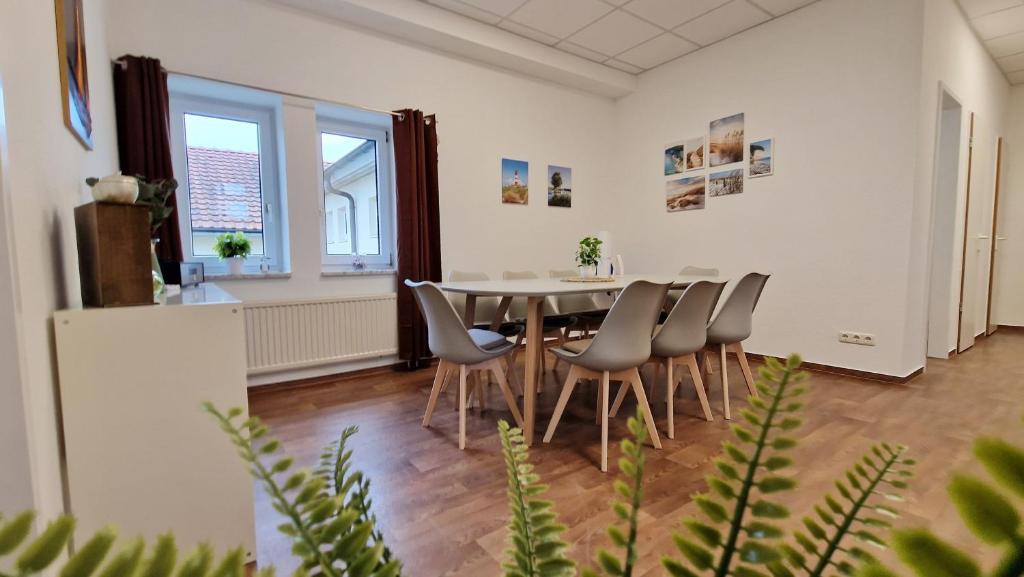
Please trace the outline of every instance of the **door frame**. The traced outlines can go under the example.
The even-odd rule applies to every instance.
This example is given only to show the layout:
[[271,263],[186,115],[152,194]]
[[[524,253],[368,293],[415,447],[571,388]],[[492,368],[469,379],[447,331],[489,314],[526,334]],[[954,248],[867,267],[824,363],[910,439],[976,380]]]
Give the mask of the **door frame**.
[[992,321],[996,258],[996,254],[998,243],[998,220],[1000,197],[1003,154],[1003,136],[998,136],[996,144],[996,163],[994,183],[992,220],[989,243],[989,262],[985,335],[990,335],[997,331],[999,326]]
[[972,110],[969,114],[967,168],[964,207],[964,220],[961,252],[960,275],[960,280],[956,329],[956,355],[971,348],[961,350],[964,307],[965,286],[969,227],[970,222],[971,192],[973,169],[973,158],[975,134],[975,114]]

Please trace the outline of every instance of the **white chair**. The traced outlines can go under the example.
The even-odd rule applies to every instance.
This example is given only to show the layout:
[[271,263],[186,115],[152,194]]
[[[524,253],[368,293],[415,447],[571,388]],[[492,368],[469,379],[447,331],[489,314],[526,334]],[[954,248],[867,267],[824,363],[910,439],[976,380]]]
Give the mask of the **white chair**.
[[753,396],[758,396],[747,358],[741,343],[749,337],[752,331],[752,316],[769,275],[750,273],[740,279],[721,307],[708,327],[707,348],[712,350],[716,349],[720,356],[725,418],[731,420],[727,366],[727,354],[732,353],[737,356],[749,393]]

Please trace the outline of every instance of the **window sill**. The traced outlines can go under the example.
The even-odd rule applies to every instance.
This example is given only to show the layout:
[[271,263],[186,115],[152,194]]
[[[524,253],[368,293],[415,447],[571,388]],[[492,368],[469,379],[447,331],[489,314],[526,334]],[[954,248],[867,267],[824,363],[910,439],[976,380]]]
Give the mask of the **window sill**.
[[388,267],[386,268],[376,268],[354,269],[341,270],[321,271],[321,277],[341,277],[364,276],[388,276],[396,274],[396,269]]
[[258,272],[254,273],[244,273],[240,275],[235,275],[228,273],[209,273],[205,274],[205,279],[219,281],[251,280],[274,279],[287,279],[291,278],[291,272],[273,272],[261,273]]

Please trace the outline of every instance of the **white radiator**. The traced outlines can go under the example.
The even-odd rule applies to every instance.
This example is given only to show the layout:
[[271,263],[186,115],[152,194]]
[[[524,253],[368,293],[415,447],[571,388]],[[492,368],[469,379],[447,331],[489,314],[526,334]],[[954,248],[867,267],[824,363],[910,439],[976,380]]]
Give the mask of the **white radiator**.
[[396,294],[335,298],[293,301],[246,303],[245,308],[248,371],[250,375],[397,354],[397,313]]

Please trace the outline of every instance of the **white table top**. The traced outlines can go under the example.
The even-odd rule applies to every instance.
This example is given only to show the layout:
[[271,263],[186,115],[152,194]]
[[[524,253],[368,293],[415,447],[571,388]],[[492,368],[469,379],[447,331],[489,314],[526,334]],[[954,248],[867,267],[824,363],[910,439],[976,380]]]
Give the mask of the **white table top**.
[[625,288],[631,281],[642,280],[662,284],[672,283],[674,287],[681,288],[698,281],[727,282],[730,278],[721,276],[715,277],[703,275],[646,275],[641,274],[618,276],[611,282],[568,282],[555,278],[521,279],[511,280],[461,281],[451,281],[439,283],[438,287],[447,292],[469,294],[480,296],[494,296],[533,297],[573,294],[596,293],[620,290]]

